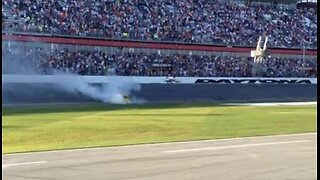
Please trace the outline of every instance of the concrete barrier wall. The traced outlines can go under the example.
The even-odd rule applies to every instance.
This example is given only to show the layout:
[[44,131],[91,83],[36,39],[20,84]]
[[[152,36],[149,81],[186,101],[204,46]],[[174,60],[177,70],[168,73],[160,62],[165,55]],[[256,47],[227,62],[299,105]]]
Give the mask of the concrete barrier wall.
[[171,84],[169,85],[159,85],[151,86],[153,85],[143,86],[142,91],[136,93],[138,97],[143,97],[147,100],[154,101],[204,101],[227,102],[242,102],[265,101],[283,101],[316,100],[317,96],[317,86],[314,84],[266,84],[261,85],[255,84]]
[[[141,90],[137,92],[133,92],[133,96],[151,102],[272,102],[276,101],[280,102],[291,101],[317,101],[317,84],[141,84]],[[26,84],[4,83],[2,91],[2,104],[23,103],[57,103],[90,102],[95,102],[95,100],[80,93],[74,94],[66,92],[58,88],[53,84]]]

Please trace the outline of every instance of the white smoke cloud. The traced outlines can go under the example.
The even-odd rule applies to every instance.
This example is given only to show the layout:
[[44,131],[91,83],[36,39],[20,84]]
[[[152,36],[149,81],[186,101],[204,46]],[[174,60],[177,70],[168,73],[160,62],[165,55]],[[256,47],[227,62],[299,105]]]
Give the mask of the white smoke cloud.
[[[54,74],[58,76],[63,82],[56,84],[62,89],[72,93],[81,93],[94,99],[106,103],[118,104],[122,104],[137,103],[138,104],[146,102],[144,100],[136,98],[132,94],[133,91],[138,91],[142,88],[140,84],[131,82],[126,80],[121,80],[115,76],[108,76],[108,83],[96,85],[89,84],[84,77],[79,75],[69,74],[62,72],[55,72]],[[126,100],[124,96],[128,96],[130,100]]]
[[[106,103],[122,104],[135,103],[144,103],[145,101],[132,96],[132,91],[139,91],[141,88],[140,84],[134,83],[127,80],[121,80],[115,76],[108,76],[109,82],[105,84],[93,85],[89,84],[84,76],[77,75],[59,71],[55,71],[52,77],[57,78],[57,88],[64,91],[74,93],[80,93],[93,99],[99,101]],[[6,74],[33,75],[37,75],[41,76],[42,74],[37,62],[39,59],[35,56],[37,53],[36,49],[30,49],[29,53],[30,55],[26,55],[24,50],[19,47],[13,47],[8,50],[12,52],[6,55],[2,55],[3,60],[2,63],[3,67],[3,71],[5,70]],[[14,91],[16,95],[17,94],[21,95],[21,97],[25,96],[31,92],[27,92],[22,89],[17,89],[15,88],[10,90]],[[124,98],[125,95],[129,97],[129,101]],[[42,82],[38,85],[42,86]],[[47,86],[44,82],[43,86]],[[53,91],[55,89],[50,89]]]

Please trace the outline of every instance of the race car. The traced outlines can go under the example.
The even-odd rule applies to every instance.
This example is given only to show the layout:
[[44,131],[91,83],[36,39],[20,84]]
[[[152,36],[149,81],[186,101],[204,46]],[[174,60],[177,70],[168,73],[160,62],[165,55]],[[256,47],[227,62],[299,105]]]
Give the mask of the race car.
[[130,97],[128,95],[124,94],[123,96],[123,100],[126,104],[131,103]]

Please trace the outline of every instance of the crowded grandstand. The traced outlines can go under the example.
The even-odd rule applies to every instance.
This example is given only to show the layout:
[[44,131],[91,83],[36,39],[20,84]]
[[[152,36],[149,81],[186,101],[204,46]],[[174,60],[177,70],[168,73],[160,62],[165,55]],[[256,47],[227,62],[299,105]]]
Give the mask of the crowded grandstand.
[[[24,35],[47,35],[71,37],[89,37],[119,40],[139,40],[139,42],[191,43],[196,44],[235,46],[255,46],[260,35],[269,37],[268,47],[283,48],[294,48],[303,49],[303,54],[307,50],[317,49],[317,8],[295,8],[273,4],[264,4],[246,5],[237,1],[213,0],[184,0],[180,1],[170,0],[153,1],[145,0],[91,0],[85,1],[67,0],[63,1],[37,0],[2,0],[2,31],[6,34],[16,33]],[[240,54],[228,54],[224,55],[200,53],[181,53],[173,52],[165,54],[161,53],[121,50],[112,53],[92,48],[83,49],[67,48],[57,48],[48,50],[41,45],[27,45],[23,48],[11,48],[7,45],[3,50],[3,74],[10,74],[29,73],[22,70],[32,65],[39,74],[52,74],[56,70],[83,75],[154,76],[197,77],[247,77],[256,76],[252,72],[253,61],[248,55]],[[262,63],[260,77],[317,77],[317,63],[316,56],[300,56],[276,56],[266,57]],[[16,68],[9,68],[13,63],[21,65]]]
[[2,18],[7,18],[8,24],[6,30],[22,32],[31,32],[66,35],[88,36],[95,37],[146,40],[169,41],[235,45],[255,45],[258,37],[263,34],[270,36],[270,46],[279,47],[303,47],[305,42],[311,48],[317,48],[317,20],[316,9],[292,8],[270,5],[246,6],[240,3],[223,0],[182,0],[178,1],[174,0],[161,0],[157,1],[141,0],[89,0],[85,1],[69,0],[64,1],[36,0],[2,0]]
[[[56,70],[69,73],[84,75],[109,75],[132,76],[163,76],[186,77],[253,77],[252,70],[253,62],[251,57],[222,56],[214,55],[192,55],[182,54],[160,55],[158,53],[128,52],[119,51],[119,52],[112,54],[101,51],[93,50],[74,50],[64,49],[52,52],[39,48],[28,48],[30,49],[17,51],[6,49],[3,53],[4,58],[2,63],[3,67],[2,72],[5,74],[33,73],[44,74],[53,74]],[[262,64],[261,77],[316,77],[317,69],[317,62],[316,58],[309,58],[304,60],[301,58],[271,57],[265,59]],[[11,68],[12,65],[16,65],[15,68]]]

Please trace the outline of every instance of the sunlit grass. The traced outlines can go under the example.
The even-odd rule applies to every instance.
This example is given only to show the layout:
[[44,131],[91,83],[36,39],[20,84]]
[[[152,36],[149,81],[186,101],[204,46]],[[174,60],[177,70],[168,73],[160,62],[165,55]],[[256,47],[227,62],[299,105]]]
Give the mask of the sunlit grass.
[[132,144],[164,142],[237,137],[263,135],[296,133],[309,132],[316,132],[317,122],[316,118],[317,114],[315,105],[310,106],[287,106],[265,107],[239,106],[198,105],[185,105],[177,104],[175,105],[137,105],[113,106],[107,105],[73,106],[61,107],[57,106],[47,107],[13,108],[3,108],[2,121],[2,152],[6,153],[60,149],[87,147],[108,146]]

